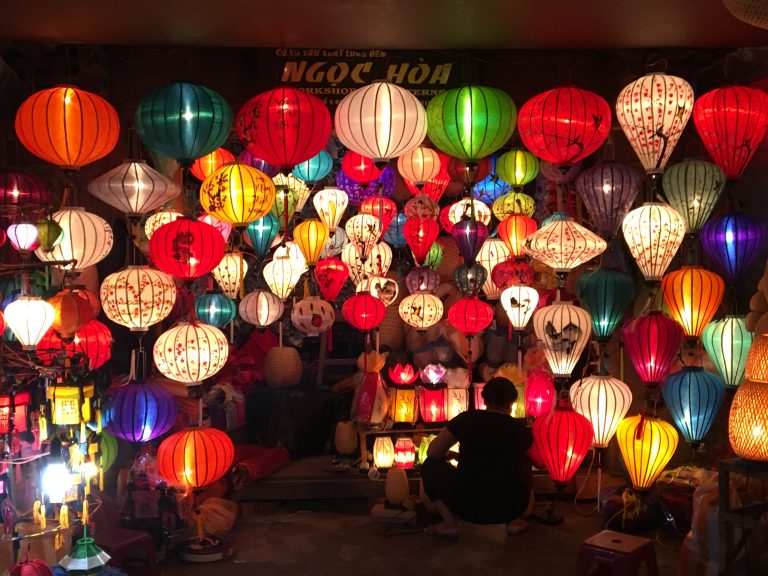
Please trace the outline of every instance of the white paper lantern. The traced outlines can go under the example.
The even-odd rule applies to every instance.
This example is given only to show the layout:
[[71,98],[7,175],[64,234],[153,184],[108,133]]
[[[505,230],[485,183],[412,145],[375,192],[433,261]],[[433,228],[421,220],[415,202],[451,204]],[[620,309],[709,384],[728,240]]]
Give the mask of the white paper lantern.
[[645,203],[640,207],[629,212],[623,221],[622,228],[625,240],[630,251],[646,281],[656,281],[660,280],[669,266],[684,238],[686,230],[685,220],[678,212],[666,204],[660,203]]
[[280,318],[284,311],[284,305],[282,300],[277,296],[271,292],[263,290],[256,290],[247,294],[241,301],[238,307],[238,311],[241,318],[247,322],[261,328],[265,328],[272,324]]
[[124,213],[129,217],[137,218],[161,206],[178,195],[180,190],[175,181],[150,167],[144,161],[127,161],[92,181],[87,188],[88,192],[97,198]]
[[325,188],[315,194],[313,198],[313,204],[321,221],[326,225],[333,235],[335,230],[338,226],[348,206],[348,194],[342,190],[335,188]]
[[473,211],[477,221],[489,226],[492,218],[492,213],[490,208],[485,204],[477,199],[469,198],[464,198],[450,205],[448,212],[448,219],[453,225],[457,224],[464,218],[472,218]]
[[33,350],[37,345],[54,322],[55,311],[52,305],[38,297],[22,296],[6,306],[3,314],[6,325],[10,328],[14,335],[21,344],[24,350]]
[[296,328],[308,336],[317,336],[329,329],[333,324],[335,320],[335,313],[332,305],[326,301],[317,296],[310,296],[295,303],[291,312],[291,321]]
[[303,273],[303,269],[299,269],[296,265],[291,262],[290,258],[284,256],[280,257],[276,256],[273,260],[267,263],[264,267],[262,273],[267,284],[272,292],[283,301],[287,300]]
[[525,252],[540,262],[551,268],[558,273],[566,273],[581,265],[604,252],[607,246],[607,242],[563,213],[557,213],[541,228],[528,236],[525,243]]
[[569,392],[572,405],[575,411],[586,417],[592,425],[594,434],[593,441],[593,446],[597,448],[603,448],[607,447],[619,424],[626,414],[632,402],[632,395],[630,387],[620,380],[609,375],[593,375],[579,380],[572,385]]
[[346,245],[341,252],[341,259],[349,267],[350,277],[355,285],[359,284],[364,280],[366,276],[385,276],[389,270],[393,256],[392,251],[388,244],[384,242],[380,242],[373,247],[367,259],[363,260],[355,247],[351,244]]
[[512,285],[503,290],[500,295],[501,303],[506,313],[513,328],[517,330],[524,330],[534,313],[538,304],[539,296],[538,292],[535,288],[524,285]]
[[166,210],[155,213],[149,216],[145,222],[144,229],[147,240],[150,240],[155,231],[165,224],[172,222],[184,215],[178,211]]
[[443,311],[443,304],[441,299],[437,296],[428,292],[416,292],[405,297],[401,302],[398,308],[399,313],[401,317],[406,323],[420,331],[423,331],[436,324],[442,319]]
[[501,291],[500,287],[495,284],[492,279],[492,270],[497,264],[506,260],[510,257],[511,253],[503,241],[497,238],[487,238],[481,247],[476,257],[476,262],[480,264],[486,269],[487,277],[482,289],[487,298],[492,300],[499,299]]
[[363,259],[367,258],[374,246],[378,241],[382,232],[380,219],[370,214],[358,214],[348,219],[345,225],[345,230],[351,244]]
[[153,348],[153,355],[156,367],[167,378],[187,384],[197,384],[219,372],[225,366],[229,352],[229,346],[226,336],[216,327],[200,322],[181,322],[159,336]]
[[541,308],[534,313],[533,320],[534,329],[537,337],[543,344],[544,352],[553,375],[557,377],[570,377],[573,370],[589,340],[591,333],[591,315],[585,310],[575,306],[570,303],[558,301],[551,305]]
[[100,299],[105,314],[111,321],[137,332],[144,332],[151,326],[165,319],[170,314],[175,302],[177,293],[174,278],[163,272],[144,266],[129,266],[124,269],[107,276],[101,284]]
[[40,247],[35,252],[36,256],[42,261],[73,261],[73,263],[64,265],[56,265],[60,269],[68,271],[81,270],[98,263],[108,255],[113,245],[113,235],[111,227],[104,219],[81,208],[76,207],[64,209],[56,212],[51,216],[62,228],[62,240],[51,250],[46,252]]
[[224,294],[233,299],[237,299],[242,282],[248,270],[248,266],[243,257],[242,252],[232,252],[224,255],[220,263],[212,270],[212,274]]

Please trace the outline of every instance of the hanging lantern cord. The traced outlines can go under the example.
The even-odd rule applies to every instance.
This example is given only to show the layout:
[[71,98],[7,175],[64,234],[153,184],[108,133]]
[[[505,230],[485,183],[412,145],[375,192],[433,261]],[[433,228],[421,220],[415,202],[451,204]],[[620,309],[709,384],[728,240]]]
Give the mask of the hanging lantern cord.
[[[652,417],[656,417],[661,394],[661,387],[657,385],[649,385],[646,389],[645,407],[641,415],[644,418],[649,416]],[[638,425],[638,430],[642,430],[642,426]]]

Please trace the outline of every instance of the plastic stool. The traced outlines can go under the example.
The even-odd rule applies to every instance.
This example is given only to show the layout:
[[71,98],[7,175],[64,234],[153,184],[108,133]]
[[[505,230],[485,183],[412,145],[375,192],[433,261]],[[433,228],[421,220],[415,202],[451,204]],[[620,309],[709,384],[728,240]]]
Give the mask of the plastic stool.
[[644,565],[649,576],[658,576],[658,570],[654,545],[651,540],[608,530],[604,530],[584,541],[580,547],[577,565],[577,576],[605,575],[628,576],[638,576],[640,572],[640,567]]

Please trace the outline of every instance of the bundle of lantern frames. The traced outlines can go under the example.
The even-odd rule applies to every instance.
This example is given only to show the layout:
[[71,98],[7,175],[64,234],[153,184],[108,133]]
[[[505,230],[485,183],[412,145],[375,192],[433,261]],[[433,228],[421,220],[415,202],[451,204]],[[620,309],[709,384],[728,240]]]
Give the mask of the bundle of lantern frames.
[[[557,409],[535,420],[534,437],[556,483],[568,482],[591,445],[601,448],[618,428],[620,449],[637,488],[649,487],[676,449],[678,433],[653,412],[624,419],[629,403],[624,384],[602,372],[573,384],[568,400],[566,383],[592,334],[605,343],[619,323],[634,283],[620,270],[602,269],[582,275],[579,293],[588,310],[560,300],[538,309],[536,289],[515,283],[515,273],[493,277],[498,265],[533,258],[553,269],[560,282],[575,268],[602,254],[619,227],[646,282],[659,284],[671,317],[653,311],[624,324],[624,343],[651,333],[661,336],[629,356],[640,375],[648,364],[657,366],[649,389],[661,389],[677,424],[690,444],[702,441],[722,400],[722,387],[739,385],[751,336],[741,316],[712,321],[724,293],[724,279],[698,265],[665,274],[686,234],[699,233],[704,250],[731,284],[743,275],[765,237],[764,225],[738,212],[706,222],[724,187],[741,176],[768,125],[768,95],[746,86],[715,89],[695,101],[689,83],[671,75],[649,74],[626,86],[615,103],[618,120],[659,195],[663,192],[670,203],[646,203],[630,211],[640,191],[640,179],[632,170],[613,162],[601,162],[579,174],[575,184],[600,236],[559,212],[539,226],[531,217],[536,204],[522,189],[537,176],[540,159],[565,168],[596,152],[609,135],[612,113],[604,99],[587,90],[561,87],[535,96],[519,110],[501,90],[475,86],[446,90],[424,107],[407,90],[385,81],[364,87],[343,98],[335,113],[335,131],[347,151],[336,188],[313,189],[334,167],[326,148],[331,129],[330,113],[318,98],[286,86],[253,97],[234,117],[234,128],[246,149],[238,160],[224,148],[234,116],[222,97],[210,89],[185,83],[170,84],[143,98],[136,113],[136,130],[148,149],[171,158],[202,181],[199,199],[205,213],[197,218],[164,209],[149,216],[144,227],[154,268],[130,266],[103,279],[100,298],[108,319],[140,332],[168,316],[176,297],[175,277],[190,280],[212,273],[223,292],[199,297],[196,320],[180,323],[161,335],[154,350],[155,367],[165,376],[190,385],[215,375],[226,363],[229,343],[219,327],[232,321],[248,265],[243,237],[258,258],[273,257],[260,270],[269,289],[243,294],[237,309],[244,320],[263,328],[279,320],[297,284],[308,268],[323,298],[313,295],[292,305],[293,325],[311,336],[328,329],[336,319],[332,303],[348,277],[356,278],[358,292],[344,302],[342,313],[347,322],[365,332],[376,328],[385,317],[385,307],[399,302],[399,316],[414,329],[426,330],[441,320],[445,311],[436,291],[440,228],[449,229],[464,260],[453,276],[464,297],[446,312],[450,324],[471,338],[493,322],[493,309],[477,295],[500,299],[514,329],[523,330],[531,319],[553,375],[562,382]],[[63,208],[38,224],[19,220],[6,231],[14,247],[72,272],[99,262],[111,249],[111,229],[103,219],[76,208]],[[135,220],[162,207],[181,192],[177,183],[140,161],[128,161],[93,181],[87,191]],[[40,120],[40,99],[34,95],[19,108],[16,124],[19,141],[33,153],[70,171],[103,157],[114,147],[119,131],[115,110],[100,97],[74,88],[55,88],[46,103],[73,114],[73,95],[98,102],[111,132],[98,139],[91,153],[73,158],[65,143],[52,141],[47,151],[27,135]],[[684,338],[700,338],[724,380],[692,367],[672,375],[676,386],[662,385],[667,375],[657,367],[675,356]],[[714,162],[689,161],[664,169],[690,115]],[[386,277],[393,254],[389,245],[410,248],[416,265],[404,280],[411,293],[398,300],[398,284]],[[9,305],[5,321],[26,347],[35,347],[37,313],[21,316]],[[399,213],[390,198],[394,179],[388,163],[394,159],[413,196]],[[461,181],[471,193],[442,213],[438,201],[450,179]],[[749,148],[725,139],[722,126],[735,127],[752,140]],[[559,429],[571,429],[568,461],[558,461]],[[516,126],[524,147],[491,157],[508,142]],[[161,344],[181,337],[192,343],[181,356]],[[291,226],[310,198],[318,216]],[[572,102],[565,124],[548,102]],[[162,117],[149,113],[159,101],[181,108]],[[596,412],[611,395],[616,413]],[[498,239],[489,234],[492,215],[498,219]],[[372,113],[388,115],[359,123],[354,120]],[[352,203],[360,209],[340,226]],[[178,141],[164,140],[167,133],[183,134]],[[641,469],[652,451],[652,470]],[[437,150],[421,146],[427,135]],[[736,97],[746,108],[727,106]],[[168,129],[186,123],[187,132]],[[273,139],[293,145],[275,148]],[[557,133],[567,125],[568,139]]]

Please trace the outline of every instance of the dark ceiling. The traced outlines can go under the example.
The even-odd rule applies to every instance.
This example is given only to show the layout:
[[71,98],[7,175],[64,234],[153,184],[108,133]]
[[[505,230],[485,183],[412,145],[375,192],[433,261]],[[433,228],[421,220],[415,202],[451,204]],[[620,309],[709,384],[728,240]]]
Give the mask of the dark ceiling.
[[0,16],[0,38],[5,41],[31,41],[49,43],[247,47],[297,47],[465,49],[595,49],[663,47],[734,47],[768,45],[768,32],[740,22],[728,13],[719,0],[287,0],[3,0]]

